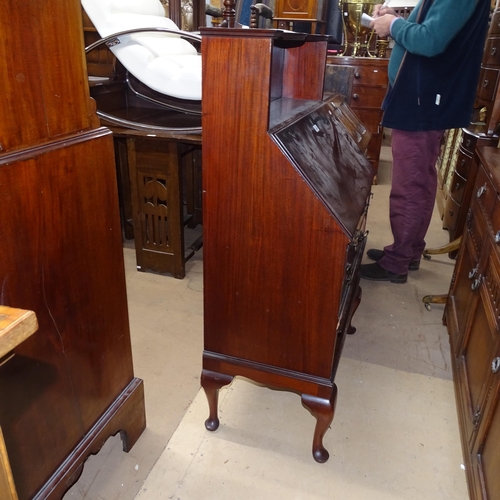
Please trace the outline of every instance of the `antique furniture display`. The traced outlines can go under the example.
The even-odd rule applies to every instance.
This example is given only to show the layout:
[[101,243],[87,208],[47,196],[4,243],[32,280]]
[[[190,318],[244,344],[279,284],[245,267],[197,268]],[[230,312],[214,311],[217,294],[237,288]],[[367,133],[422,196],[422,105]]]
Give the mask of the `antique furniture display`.
[[132,361],[112,136],[108,129],[100,127],[89,92],[83,48],[81,8],[77,0],[47,0],[43,3],[6,0],[0,23],[2,33],[0,83],[4,97],[0,119],[0,209],[3,215],[0,250],[0,269],[3,305],[35,311],[40,330],[13,349],[13,357],[0,366],[0,422],[18,499],[59,499],[78,478],[87,457],[99,450],[108,437],[120,431],[126,451],[132,447],[145,427],[143,382],[134,377]]
[[331,87],[324,89],[333,92],[340,90],[335,86],[344,81],[339,75],[345,75],[348,68],[351,72],[350,81],[345,87],[349,94],[345,96],[347,103],[360,120],[370,132],[372,137],[367,150],[367,156],[376,174],[378,170],[379,160],[383,136],[381,124],[382,116],[381,105],[387,91],[388,81],[387,68],[389,60],[381,58],[328,56],[326,73],[331,75]]
[[[271,30],[251,30],[203,28],[203,141],[211,146],[203,149],[204,285],[204,341],[202,383],[209,402],[209,417],[205,424],[208,430],[216,430],[219,424],[217,405],[219,388],[230,383],[234,376],[244,376],[267,386],[299,393],[303,403],[317,419],[312,446],[314,459],[322,463],[330,457],[321,440],[333,418],[337,390],[334,380],[346,333],[354,333],[351,319],[360,301],[359,268],[365,244],[365,223],[368,199],[374,172],[353,138],[359,129],[348,130],[339,116],[341,109],[332,101],[322,101],[327,37]],[[220,106],[220,95],[224,95],[225,107]],[[238,111],[229,114],[223,108]]]
[[471,205],[452,280],[444,315],[450,338],[452,362],[459,424],[470,498],[474,500],[497,500],[500,487],[500,455],[498,445],[500,441],[500,334],[499,314],[500,294],[500,150],[492,147],[481,147],[476,149],[476,159],[478,167]]

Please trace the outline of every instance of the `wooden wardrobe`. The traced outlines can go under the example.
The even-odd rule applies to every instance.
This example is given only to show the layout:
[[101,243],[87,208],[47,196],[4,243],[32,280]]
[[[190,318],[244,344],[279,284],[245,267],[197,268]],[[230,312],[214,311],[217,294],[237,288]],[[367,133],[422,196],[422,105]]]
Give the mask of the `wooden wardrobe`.
[[0,420],[18,499],[59,499],[78,478],[86,458],[99,450],[109,436],[121,431],[126,451],[133,445],[145,427],[143,383],[133,373],[112,135],[108,129],[100,127],[89,95],[81,29],[81,9],[79,0],[5,0],[0,18],[0,87],[2,91],[0,130],[0,304],[35,311],[40,330],[0,360]]

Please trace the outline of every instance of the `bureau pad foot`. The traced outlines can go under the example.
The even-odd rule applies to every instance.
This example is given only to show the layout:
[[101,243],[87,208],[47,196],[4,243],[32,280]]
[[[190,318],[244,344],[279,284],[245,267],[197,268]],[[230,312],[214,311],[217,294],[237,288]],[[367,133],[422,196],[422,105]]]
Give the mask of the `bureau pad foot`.
[[218,410],[218,396],[220,388],[231,383],[234,377],[233,376],[225,375],[206,370],[203,370],[201,377],[201,385],[203,388],[207,397],[209,408],[209,417],[205,422],[206,429],[210,431],[215,431],[219,427]]
[[301,397],[302,403],[311,413],[316,419],[316,424],[314,432],[312,448],[312,453],[315,461],[319,463],[325,463],[329,458],[329,454],[323,445],[323,437],[328,429],[333,419],[337,393],[337,388],[334,383],[330,399],[326,399],[304,394]]

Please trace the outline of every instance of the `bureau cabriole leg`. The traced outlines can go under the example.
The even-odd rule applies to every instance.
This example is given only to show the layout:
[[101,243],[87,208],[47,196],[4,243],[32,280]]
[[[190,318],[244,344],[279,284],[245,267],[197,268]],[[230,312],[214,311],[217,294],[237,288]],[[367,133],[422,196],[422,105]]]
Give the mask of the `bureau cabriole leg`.
[[328,429],[333,419],[337,393],[337,388],[334,383],[332,390],[332,393],[330,399],[326,399],[304,394],[301,397],[302,403],[312,414],[316,419],[316,424],[314,432],[312,450],[313,456],[316,462],[323,463],[329,459],[329,454],[323,445],[323,437]]
[[225,375],[206,370],[202,370],[201,379],[201,384],[206,394],[209,407],[209,417],[205,422],[206,429],[210,431],[215,431],[219,427],[218,410],[218,396],[220,388],[231,383],[234,377],[233,376]]

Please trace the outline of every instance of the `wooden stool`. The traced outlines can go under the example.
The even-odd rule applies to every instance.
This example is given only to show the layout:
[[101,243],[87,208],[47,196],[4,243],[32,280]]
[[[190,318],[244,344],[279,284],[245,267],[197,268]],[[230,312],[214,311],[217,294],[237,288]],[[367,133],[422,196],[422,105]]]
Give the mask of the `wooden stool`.
[[[0,306],[0,365],[6,362],[13,356],[9,355],[14,348],[38,330],[38,325],[35,313],[31,311],[16,309],[4,306]],[[0,426],[0,498],[3,500],[17,500],[18,498],[13,478],[6,447],[2,431]]]
[[202,222],[201,193],[201,136],[196,134],[188,135],[160,132],[153,135],[138,130],[113,128],[114,135],[123,229],[126,238],[132,231],[135,242],[137,269],[141,271],[151,271],[159,273],[169,273],[176,278],[182,279],[185,275],[185,263],[201,246],[201,238],[185,249],[184,226],[193,228]]

